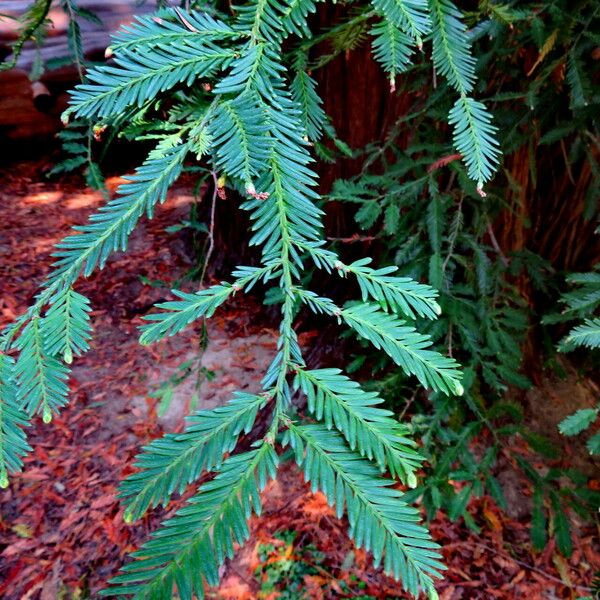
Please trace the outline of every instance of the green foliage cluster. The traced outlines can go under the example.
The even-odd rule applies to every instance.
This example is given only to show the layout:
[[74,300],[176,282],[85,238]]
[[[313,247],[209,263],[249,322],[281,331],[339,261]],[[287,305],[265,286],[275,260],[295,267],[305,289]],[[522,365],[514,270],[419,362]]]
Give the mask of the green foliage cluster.
[[[428,473],[412,496],[421,497],[431,517],[441,508],[453,518],[463,517],[469,526],[478,528],[466,508],[471,496],[489,493],[501,507],[507,506],[500,483],[492,474],[501,453],[511,453],[510,436],[521,434],[535,451],[556,459],[551,443],[528,430],[520,407],[504,399],[509,386],[526,389],[531,383],[522,373],[521,345],[529,331],[542,321],[519,290],[518,283],[528,279],[532,289],[548,298],[557,298],[563,279],[544,259],[528,249],[504,255],[493,231],[499,216],[511,208],[507,196],[523,193],[509,168],[517,152],[528,151],[531,182],[543,184],[544,173],[538,173],[536,153],[564,156],[566,174],[577,173],[587,164],[593,176],[587,189],[579,190],[581,198],[568,198],[569,202],[581,202],[586,220],[597,221],[600,178],[597,114],[600,90],[592,78],[599,20],[595,2],[570,3],[559,0],[541,4],[533,2],[511,3],[478,2],[478,9],[467,14],[468,38],[477,48],[475,93],[489,104],[498,124],[500,147],[509,160],[481,198],[460,158],[448,144],[440,122],[448,110],[455,111],[450,98],[456,79],[431,85],[429,65],[424,61],[409,68],[398,90],[413,103],[382,140],[354,153],[364,161],[358,176],[336,181],[327,198],[353,208],[359,234],[379,252],[385,262],[398,266],[398,274],[429,283],[439,291],[440,318],[431,323],[414,314],[416,326],[431,336],[440,351],[448,351],[463,365],[465,394],[459,398],[416,395],[403,374],[391,368],[389,360],[366,349],[356,354],[348,369],[376,379],[373,387],[395,406],[410,407],[414,431],[421,432]],[[534,488],[535,507],[532,534],[536,548],[544,545],[548,531],[556,533],[561,551],[570,550],[569,526],[564,517],[571,510],[590,517],[600,500],[586,489],[585,478],[570,471],[553,470],[543,477],[517,454],[517,463]],[[564,312],[544,317],[544,325],[581,320],[558,346],[560,351],[572,349],[577,345],[596,346],[600,281],[596,271],[567,276],[576,289],[563,296]],[[567,435],[574,435],[595,421],[597,409],[591,406],[566,420],[559,429]],[[471,448],[474,439],[489,439],[489,448],[480,457]],[[458,493],[448,483],[449,479],[467,482]],[[598,435],[589,438],[588,451],[597,452]],[[524,76],[523,55],[532,57]],[[564,484],[557,483],[562,471]]]
[[[596,316],[600,305],[600,265],[597,265],[593,272],[570,274],[566,280],[575,287],[570,291],[562,296],[561,300],[565,307],[560,314],[546,316],[544,320],[548,323],[552,323],[582,319],[559,344],[559,349],[566,352],[582,347],[596,349],[600,348],[600,317]],[[597,418],[600,411],[600,404],[595,407],[580,409],[562,421],[559,426],[560,433],[567,436],[575,436],[590,428]],[[600,432],[588,438],[586,446],[590,454],[600,455]]]
[[[458,362],[431,349],[432,340],[405,321],[417,314],[436,319],[440,312],[434,289],[393,273],[395,269],[372,269],[365,260],[346,265],[324,244],[311,147],[328,127],[315,84],[307,71],[299,38],[312,36],[306,17],[316,9],[312,0],[297,2],[256,0],[225,14],[165,8],[124,28],[114,38],[112,64],[91,67],[74,91],[63,120],[86,120],[94,131],[128,122],[161,122],[148,130],[158,142],[141,167],[89,221],[57,245],[55,266],[30,309],[2,334],[2,435],[0,472],[5,486],[8,471],[18,469],[27,447],[22,427],[37,413],[47,423],[67,401],[69,364],[87,348],[91,335],[88,301],[72,288],[78,279],[104,267],[111,253],[126,250],[129,236],[143,215],[151,218],[190,155],[205,161],[213,172],[247,197],[243,205],[252,220],[250,245],[261,246],[261,266],[236,268],[231,280],[194,293],[175,292],[176,299],[159,305],[142,329],[140,341],[148,345],[175,334],[199,319],[209,317],[234,294],[247,291],[259,282],[279,288],[282,297],[278,350],[264,377],[261,395],[238,394],[225,407],[194,413],[184,434],[168,435],[146,447],[136,463],[140,470],[123,483],[121,495],[129,522],[194,483],[207,471],[214,473],[173,517],[163,523],[104,593],[139,598],[171,598],[175,586],[180,598],[203,597],[205,584],[216,585],[220,565],[248,535],[247,518],[261,509],[260,492],[277,473],[278,444],[291,447],[296,461],[315,490],[321,489],[340,516],[347,514],[354,543],[367,549],[414,596],[422,590],[435,599],[434,579],[445,568],[417,509],[405,502],[396,481],[415,487],[421,458],[407,429],[381,407],[382,397],[365,391],[337,369],[308,369],[293,324],[301,305],[345,324],[428,388],[443,395],[463,394]],[[459,95],[447,118],[454,129],[454,141],[479,192],[492,176],[499,154],[491,119],[482,104],[473,99],[474,63],[459,10],[448,0],[399,0],[394,4],[376,2],[363,13],[386,27],[378,33],[378,44],[422,46],[424,36],[432,39],[434,63]],[[364,299],[343,308],[303,286],[306,260],[325,272],[357,279]],[[259,411],[266,413],[270,422],[266,433],[246,451],[234,453],[240,434],[251,433]],[[299,417],[291,398],[298,390],[307,394],[311,419]],[[406,65],[383,63],[392,80]],[[297,45],[296,59],[290,61],[283,42]]]
[[[190,159],[245,197],[242,207],[252,218],[250,245],[260,247],[261,265],[237,267],[229,280],[194,293],[174,291],[175,299],[160,304],[141,329],[142,344],[156,343],[211,315],[232,296],[262,284],[276,289],[282,302],[278,350],[262,381],[262,394],[236,394],[226,406],[190,415],[185,433],[169,434],[145,447],[135,463],[140,470],[123,482],[120,494],[130,522],[211,473],[181,510],[162,524],[103,593],[138,598],[159,598],[203,596],[205,584],[216,585],[221,564],[248,535],[247,518],[261,510],[260,491],[276,475],[280,448],[288,446],[305,476],[349,522],[349,535],[413,595],[422,591],[436,599],[434,580],[443,568],[437,547],[410,501],[421,495],[429,513],[445,507],[453,517],[465,516],[469,495],[486,489],[502,503],[501,490],[490,472],[500,443],[476,461],[467,442],[485,426],[496,435],[517,431],[512,425],[500,432],[492,422],[495,416],[514,416],[515,408],[500,402],[488,407],[480,392],[482,381],[500,394],[507,384],[527,385],[517,371],[520,359],[519,337],[526,330],[527,316],[508,275],[523,265],[538,274],[540,261],[526,254],[508,259],[497,252],[490,223],[503,198],[495,187],[487,186],[500,160],[498,132],[482,101],[489,87],[475,72],[512,51],[507,23],[532,22],[531,33],[540,49],[540,75],[529,89],[499,93],[488,100],[498,109],[503,151],[512,151],[530,139],[513,117],[504,125],[517,100],[547,116],[554,95],[548,83],[554,68],[544,63],[556,48],[567,48],[567,78],[570,88],[569,130],[543,124],[547,142],[574,135],[573,160],[594,158],[589,141],[590,114],[598,98],[582,64],[594,16],[573,16],[563,2],[553,2],[547,23],[533,6],[528,10],[484,1],[466,20],[451,0],[376,0],[357,7],[342,24],[314,37],[307,19],[317,9],[314,0],[254,0],[230,10],[162,8],[122,29],[113,39],[111,63],[89,68],[64,116],[89,136],[106,128],[156,142],[146,160],[94,216],[57,246],[55,266],[30,309],[3,332],[0,342],[0,484],[8,486],[8,473],[19,470],[28,447],[24,431],[31,418],[40,413],[46,424],[67,401],[69,364],[88,347],[91,334],[88,301],[73,289],[78,279],[104,267],[112,252],[126,250],[129,236],[144,215],[150,218]],[[369,25],[374,55],[388,74],[393,91],[402,72],[404,87],[428,85],[431,66],[414,51],[430,44],[434,69],[444,80],[397,127],[382,147],[369,148],[362,176],[337,183],[329,198],[357,203],[357,222],[366,230],[382,225],[394,267],[372,268],[368,258],[346,263],[324,242],[312,147],[319,156],[327,155],[326,134],[343,153],[349,149],[333,135],[309,67],[319,68],[340,52],[362,43]],[[366,390],[338,369],[308,369],[293,324],[302,306],[346,326],[401,369],[379,382],[382,389],[414,377],[428,391],[434,412],[413,419],[412,427],[397,422],[376,391]],[[524,463],[538,490],[549,490],[554,530],[562,550],[569,552],[568,526],[561,505],[581,506],[582,481],[559,497],[553,486],[561,474],[553,471],[543,477]],[[304,275],[310,267],[355,283],[362,300],[341,306],[307,288]],[[268,430],[245,451],[235,451],[241,434],[252,435],[259,412],[268,418]],[[321,40],[331,39],[333,51],[311,64],[307,52]],[[414,134],[408,148],[394,142],[408,121]],[[307,397],[308,415],[298,415],[292,398],[299,392]],[[544,496],[536,491],[536,521],[545,522]],[[433,467],[421,486],[416,473],[426,457]],[[459,494],[452,492],[447,478],[468,482]],[[76,156],[89,156],[89,143],[71,148]],[[419,451],[410,434],[423,432],[424,448]],[[482,58],[477,62],[470,47],[481,40]],[[395,484],[399,481],[415,490],[404,494]],[[440,439],[445,453],[433,452]],[[450,138],[457,156],[450,160]],[[385,169],[369,168],[383,160]],[[463,376],[454,355],[465,365]]]
[[[319,587],[323,594],[332,593],[340,593],[361,600],[374,600],[373,596],[361,593],[367,586],[367,582],[360,579],[352,572],[349,576],[341,577],[331,572],[326,562],[328,556],[311,544],[298,544],[298,532],[289,529],[275,533],[272,542],[258,544],[257,550],[260,563],[254,574],[260,585],[258,595],[262,598],[275,593],[282,600],[299,600],[311,598],[311,592],[307,585],[307,581],[312,579],[313,585]],[[342,564],[342,574],[346,575],[343,570],[351,566],[354,558],[351,551]]]
[[559,348],[566,352],[571,351],[578,347],[600,348],[600,318],[598,314],[600,306],[600,264],[595,267],[594,271],[586,273],[576,273],[568,275],[567,282],[572,285],[572,290],[561,297],[561,303],[565,306],[560,314],[549,315],[544,318],[545,323],[569,322],[577,319],[581,320],[559,344]]

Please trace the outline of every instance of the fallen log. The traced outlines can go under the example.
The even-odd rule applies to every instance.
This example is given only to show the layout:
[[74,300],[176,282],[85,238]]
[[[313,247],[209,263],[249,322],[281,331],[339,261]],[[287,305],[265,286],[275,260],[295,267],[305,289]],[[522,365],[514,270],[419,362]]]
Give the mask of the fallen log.
[[[36,61],[40,58],[43,64],[47,65],[70,56],[67,32],[69,21],[64,11],[58,5],[52,7],[48,16],[51,23],[44,44],[39,48],[31,41],[27,41],[15,68],[7,72],[0,72],[0,148],[9,148],[11,143],[37,139],[43,140],[55,134],[60,128],[60,113],[66,106],[67,91],[78,81],[79,76],[76,64],[69,62],[57,69],[45,70],[38,82],[32,83],[28,77]],[[134,14],[143,14],[153,10],[153,1],[139,6],[137,0],[79,0],[77,5],[94,13],[99,18],[100,23],[79,19],[84,54],[87,60],[103,60],[105,49],[109,45],[111,32],[132,20]],[[24,14],[31,0],[3,0],[0,11],[0,60],[11,60],[11,43],[18,37],[19,22],[15,19]]]

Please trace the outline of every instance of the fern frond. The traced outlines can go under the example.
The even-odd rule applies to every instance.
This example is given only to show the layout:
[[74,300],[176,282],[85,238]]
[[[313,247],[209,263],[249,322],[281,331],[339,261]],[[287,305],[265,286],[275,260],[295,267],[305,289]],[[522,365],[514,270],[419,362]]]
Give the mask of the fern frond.
[[442,75],[447,78],[450,84],[461,94],[466,94],[472,90],[475,82],[475,60],[471,54],[466,27],[462,21],[462,14],[450,0],[429,0],[430,12],[432,24],[432,39],[433,45],[432,56],[435,68]]
[[383,14],[387,20],[407,35],[412,37],[420,48],[422,44],[422,37],[428,33],[431,28],[431,24],[428,12],[427,0],[372,0],[372,4],[376,10]]
[[46,351],[51,356],[61,355],[66,363],[70,364],[74,356],[79,356],[89,349],[89,341],[91,337],[91,326],[89,313],[91,309],[89,301],[86,297],[76,292],[70,286],[60,291],[50,299],[50,307],[44,316],[41,323],[41,330]]
[[27,441],[24,428],[29,425],[27,415],[18,407],[17,398],[17,390],[13,375],[15,366],[13,360],[7,355],[0,353],[0,488],[6,488],[8,484],[8,474],[17,472],[21,470],[23,463],[22,459],[31,449]]
[[259,396],[238,392],[226,405],[209,410],[201,410],[186,418],[188,426],[184,434],[168,434],[151,442],[136,458],[135,466],[141,470],[126,478],[120,485],[119,495],[126,507],[125,519],[129,522],[138,519],[149,509],[161,504],[166,505],[174,492],[182,494],[186,487],[199,478],[203,470],[210,471],[221,466],[224,455],[234,449],[241,433],[249,433],[253,426],[258,412],[266,404],[268,397],[264,395]]
[[295,379],[295,388],[301,388],[307,398],[309,411],[314,414],[317,421],[323,421],[329,430],[334,426],[342,433],[351,448],[370,460],[375,460],[382,470],[387,467],[393,477],[398,477],[413,487],[416,483],[415,470],[419,468],[422,458],[414,448],[416,444],[407,437],[408,429],[395,420],[392,412],[378,407],[384,401],[377,392],[366,392],[358,384],[347,377],[338,369],[327,369],[309,370],[299,369]]
[[166,8],[151,15],[137,16],[132,23],[122,26],[117,32],[113,34],[110,49],[114,52],[118,53],[123,50],[131,50],[141,53],[153,48],[176,44],[187,45],[195,43],[202,38],[217,40],[235,39],[249,34],[233,29],[222,21],[206,13],[191,10],[185,13],[185,23],[181,18],[184,13],[173,8]]
[[375,58],[389,75],[392,87],[394,89],[394,82],[397,75],[405,71],[411,62],[410,60],[414,50],[411,46],[412,39],[402,30],[390,20],[385,20],[375,25],[374,25],[370,32],[373,37],[373,54]]
[[210,126],[210,130],[213,140],[213,149],[217,167],[232,177],[238,177],[247,187],[255,179],[259,172],[263,170],[268,159],[272,140],[265,134],[268,130],[265,112],[260,106],[258,97],[252,93],[246,93],[234,99],[217,104]]
[[270,444],[263,442],[258,449],[233,456],[224,461],[214,479],[202,485],[198,491],[174,517],[166,521],[140,549],[132,554],[136,560],[122,568],[123,573],[112,580],[113,587],[103,591],[102,595],[131,596],[138,599],[172,598],[174,585],[181,600],[192,600],[193,595],[203,599],[205,582],[215,586],[219,579],[218,569],[227,557],[233,557],[234,543],[244,543],[249,537],[247,520],[253,512],[261,513],[260,491],[265,487],[267,481],[275,476],[278,462],[278,457]]
[[116,66],[98,66],[87,71],[87,82],[79,85],[71,93],[70,106],[65,112],[65,119],[70,115],[86,118],[105,118],[120,114],[129,107],[140,107],[146,102],[155,98],[158,93],[172,88],[181,82],[189,86],[199,78],[211,75],[227,66],[235,56],[235,49],[220,48],[211,42],[198,39],[185,44],[162,45],[146,55],[128,50],[121,51],[115,60]]
[[33,318],[24,328],[15,345],[20,352],[14,372],[17,385],[17,392],[18,404],[31,416],[37,413],[41,413],[45,422],[50,422],[52,413],[57,411],[67,403],[68,386],[66,382],[69,371],[59,360],[47,354],[45,347],[39,318]]
[[304,70],[299,70],[293,80],[291,84],[292,99],[300,108],[302,114],[301,119],[307,138],[312,142],[318,141],[322,136],[326,115],[322,107],[322,101],[316,90],[316,81],[309,76]]
[[402,581],[403,588],[418,597],[420,588],[434,596],[435,592],[432,577],[439,577],[439,571],[445,568],[437,551],[438,545],[432,541],[427,529],[418,523],[420,519],[419,511],[402,501],[402,492],[392,487],[393,481],[382,477],[375,466],[350,450],[340,435],[320,425],[310,425],[298,426],[290,423],[286,440],[295,451],[296,460],[303,469],[306,481],[311,482],[313,491],[320,490],[325,494],[330,505],[335,505],[338,517],[346,510],[350,526],[349,534],[359,548],[363,547],[373,554],[376,565],[383,561],[385,572]]
[[360,287],[363,301],[366,301],[369,297],[382,305],[384,309],[403,314],[409,318],[413,319],[417,316],[435,319],[441,314],[441,309],[436,301],[438,293],[435,289],[428,285],[417,282],[410,278],[392,275],[398,268],[393,266],[376,269],[367,266],[372,260],[368,258],[358,260],[348,265],[343,265],[338,269],[340,274],[351,273],[355,275]]
[[55,269],[48,279],[48,286],[61,282],[67,285],[72,284],[82,271],[87,278],[96,267],[103,268],[110,253],[126,249],[128,237],[144,213],[152,217],[155,204],[164,202],[168,188],[178,177],[189,149],[189,141],[174,147],[163,155],[150,158],[137,170],[136,174],[127,178],[128,182],[120,187],[118,191],[119,196],[109,202],[96,213],[91,216],[89,224],[73,228],[80,233],[67,237],[55,247],[59,250],[53,254],[59,259],[55,264]]
[[471,98],[462,96],[456,102],[449,114],[449,123],[454,126],[453,137],[455,147],[462,155],[468,170],[468,174],[471,179],[477,182],[478,188],[482,189],[484,182],[491,179],[499,162],[500,151],[498,142],[495,137],[497,129],[492,123],[492,118],[483,104]]

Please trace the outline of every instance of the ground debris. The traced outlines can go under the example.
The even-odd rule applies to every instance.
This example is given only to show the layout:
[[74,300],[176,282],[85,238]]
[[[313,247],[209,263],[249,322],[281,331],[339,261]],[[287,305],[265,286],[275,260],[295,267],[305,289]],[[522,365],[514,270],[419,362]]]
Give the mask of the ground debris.
[[[70,405],[48,426],[37,420],[29,433],[34,452],[26,459],[25,472],[12,478],[11,486],[0,494],[0,596],[6,600],[98,597],[97,593],[135,547],[165,518],[161,508],[134,525],[123,524],[123,510],[115,497],[119,481],[131,471],[132,460],[139,448],[164,430],[181,428],[181,410],[172,419],[159,419],[160,399],[150,393],[163,374],[167,377],[200,346],[201,331],[193,330],[156,347],[143,348],[138,345],[136,328],[154,303],[168,296],[168,285],[190,267],[190,260],[177,237],[165,233],[166,227],[186,218],[192,196],[182,183],[152,221],[144,221],[132,238],[128,255],[115,256],[104,269],[76,286],[92,300],[95,338],[91,352],[74,363]],[[301,576],[302,598],[326,599],[348,597],[403,598],[400,585],[373,568],[366,552],[355,549],[346,534],[347,524],[337,519],[321,494],[312,494],[295,467],[283,465],[278,479],[266,488],[264,514],[251,520],[252,540],[225,567],[222,586],[210,596],[224,600],[285,597],[285,577],[268,593],[264,592],[267,566],[285,560],[311,562],[301,548],[312,546],[319,562],[312,562]],[[442,547],[448,570],[438,589],[442,600],[582,597],[600,563],[596,531],[584,529],[569,560],[559,556],[552,542],[538,555],[530,549],[527,518],[512,518],[500,512],[488,496],[473,501],[468,510],[482,531],[476,535],[461,522],[452,523],[441,513],[432,524],[433,537]],[[9,322],[25,309],[50,267],[52,246],[103,202],[101,195],[84,189],[77,176],[56,182],[39,181],[39,165],[26,163],[1,174],[0,214],[3,230],[0,242],[0,326]],[[237,296],[212,324],[208,337],[216,340],[203,366],[216,377],[203,382],[200,395],[214,404],[223,401],[223,390],[248,389],[261,377],[262,368],[275,340],[275,332],[255,319],[260,307]],[[234,347],[235,356],[227,352],[228,340],[248,340]],[[295,531],[294,542],[285,542],[278,533]],[[261,355],[249,350],[259,343],[265,348]],[[113,191],[120,181],[115,177],[107,182]]]

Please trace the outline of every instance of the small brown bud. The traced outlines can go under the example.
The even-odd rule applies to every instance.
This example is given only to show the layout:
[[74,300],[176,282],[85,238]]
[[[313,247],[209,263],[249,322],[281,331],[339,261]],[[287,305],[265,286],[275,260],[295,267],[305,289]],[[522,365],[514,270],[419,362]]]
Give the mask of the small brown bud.
[[258,200],[264,200],[266,199],[271,195],[267,192],[257,192],[253,183],[248,183],[246,186],[246,193],[252,197]]
[[93,136],[95,141],[101,141],[103,133],[104,133],[107,128],[107,126],[98,124],[93,127]]

